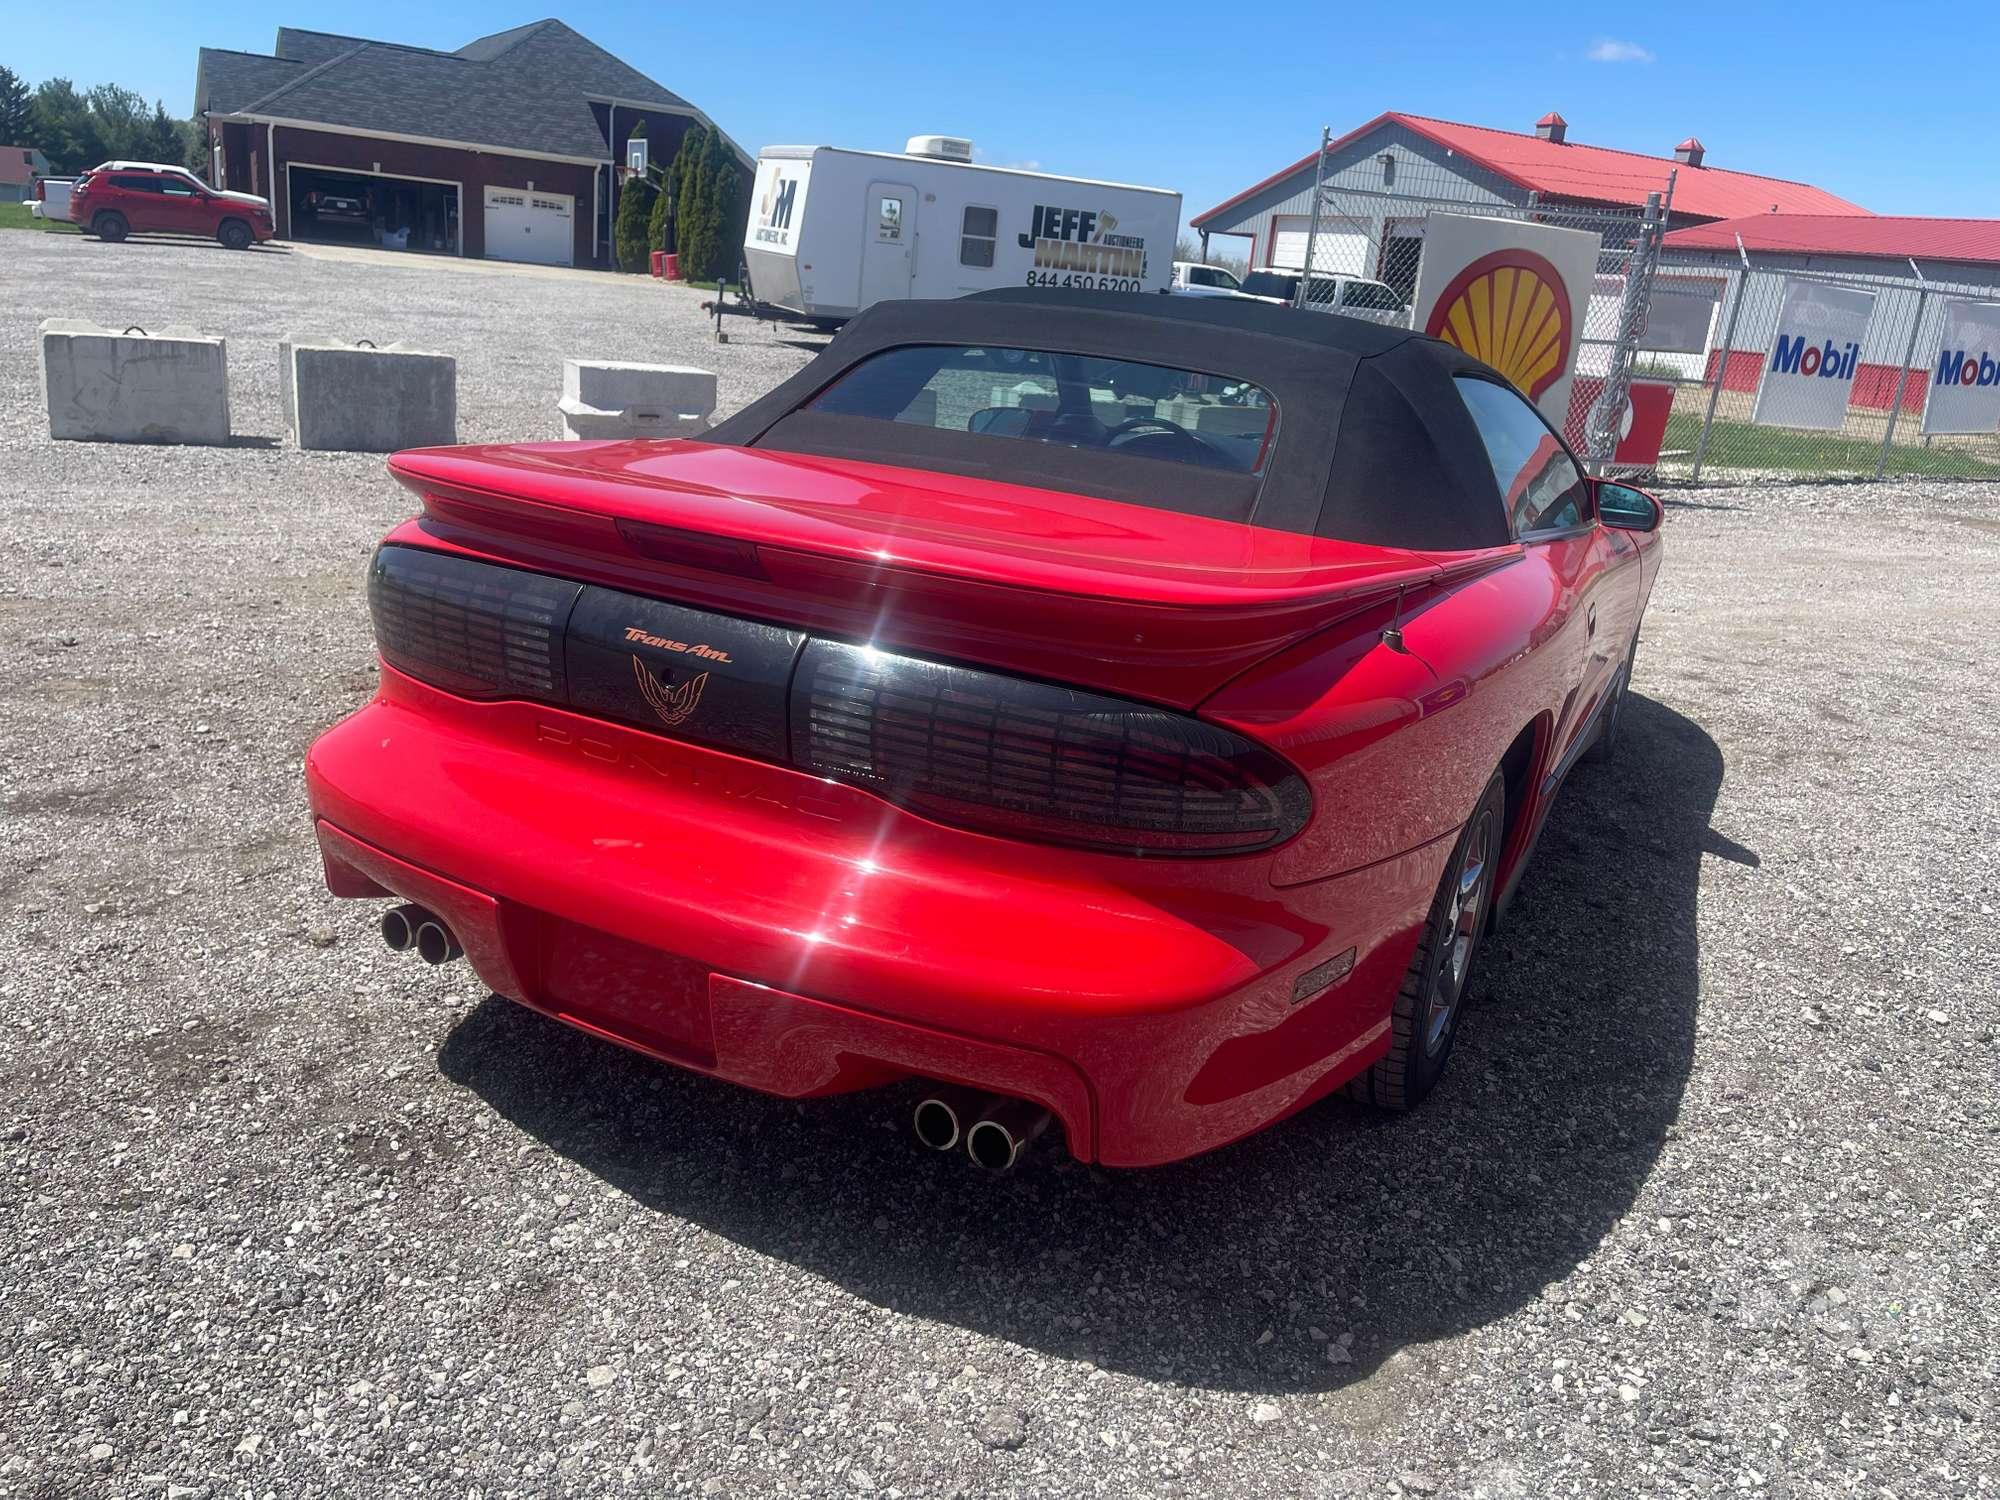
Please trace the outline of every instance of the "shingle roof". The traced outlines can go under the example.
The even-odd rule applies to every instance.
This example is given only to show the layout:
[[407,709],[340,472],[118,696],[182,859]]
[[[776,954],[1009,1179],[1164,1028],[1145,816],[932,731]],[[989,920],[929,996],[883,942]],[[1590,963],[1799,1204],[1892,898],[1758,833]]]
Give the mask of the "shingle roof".
[[279,30],[277,58],[202,48],[197,90],[197,112],[258,114],[371,131],[598,161],[608,158],[607,142],[589,102],[592,96],[686,113],[694,112],[688,102],[554,19],[476,40],[454,53],[289,28]]
[[202,48],[199,54],[195,104],[196,116],[206,112],[226,114],[238,111],[253,101],[303,73],[304,65],[291,59],[224,49]]
[[[1812,185],[1713,167],[1688,167],[1673,159],[1573,143],[1557,143],[1532,135],[1389,111],[1331,144],[1334,151],[1386,124],[1398,124],[1461,155],[1521,187],[1557,198],[1636,207],[1651,193],[1663,189],[1668,171],[1678,170],[1672,207],[1677,217],[1722,218],[1773,210],[1809,213],[1865,215],[1868,211]],[[1198,229],[1263,190],[1314,165],[1315,155],[1311,155],[1189,221]]]
[[1781,213],[1752,215],[1700,225],[1668,233],[1663,242],[1668,249],[1734,251],[1739,233],[1746,250],[1863,257],[1902,261],[1912,257],[1927,260],[2000,264],[2000,219],[1959,219],[1864,215],[1810,215]]

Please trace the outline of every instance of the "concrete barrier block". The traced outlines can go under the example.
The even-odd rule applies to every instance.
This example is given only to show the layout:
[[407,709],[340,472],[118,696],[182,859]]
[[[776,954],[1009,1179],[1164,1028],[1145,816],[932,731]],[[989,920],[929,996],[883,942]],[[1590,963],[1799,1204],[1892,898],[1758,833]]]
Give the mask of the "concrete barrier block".
[[712,372],[691,367],[570,359],[564,361],[563,395],[558,405],[564,439],[672,438],[697,436],[708,428],[717,404],[717,376]]
[[279,344],[281,393],[291,440],[301,449],[387,453],[407,448],[456,443],[456,361],[452,356],[395,343],[379,347],[325,339],[288,336]]
[[175,444],[227,444],[230,439],[226,341],[179,328],[119,331],[82,320],[51,319],[40,325],[41,372],[50,436],[55,439]]

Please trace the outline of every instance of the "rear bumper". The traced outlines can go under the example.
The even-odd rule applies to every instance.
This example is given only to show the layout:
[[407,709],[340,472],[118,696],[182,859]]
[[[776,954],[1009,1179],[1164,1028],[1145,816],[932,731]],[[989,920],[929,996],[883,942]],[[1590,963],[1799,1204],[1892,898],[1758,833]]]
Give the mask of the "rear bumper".
[[[1080,854],[939,828],[851,787],[522,702],[477,704],[439,693],[384,667],[381,695],[313,745],[305,768],[330,889],[343,896],[400,895],[450,920],[482,981],[500,994],[663,1060],[786,1097],[842,1092],[914,1073],[1035,1099],[1058,1116],[1076,1157],[1132,1167],[1180,1159],[1245,1135],[1335,1088],[1386,1049],[1388,1008],[1447,853],[1448,839],[1345,877],[1280,890],[1269,885],[1267,860],[1143,861]],[[1297,975],[1354,949],[1346,980],[1295,1005]]]

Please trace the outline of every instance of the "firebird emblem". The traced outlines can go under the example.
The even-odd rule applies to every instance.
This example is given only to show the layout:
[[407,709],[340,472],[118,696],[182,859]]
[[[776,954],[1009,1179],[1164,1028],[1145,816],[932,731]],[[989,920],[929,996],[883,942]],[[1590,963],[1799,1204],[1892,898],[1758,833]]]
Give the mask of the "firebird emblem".
[[696,709],[708,674],[704,671],[675,688],[668,688],[659,682],[641,659],[634,655],[632,659],[636,679],[642,695],[661,721],[669,727],[676,727],[684,723]]

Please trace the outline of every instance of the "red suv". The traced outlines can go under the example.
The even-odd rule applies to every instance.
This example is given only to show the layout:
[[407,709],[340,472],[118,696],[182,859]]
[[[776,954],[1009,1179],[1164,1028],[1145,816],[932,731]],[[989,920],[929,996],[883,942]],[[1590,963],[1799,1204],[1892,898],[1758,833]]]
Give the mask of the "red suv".
[[198,235],[215,238],[228,249],[242,249],[270,238],[276,233],[269,200],[249,194],[212,189],[183,168],[160,164],[114,161],[99,166],[78,179],[71,192],[68,215],[71,222],[109,242],[119,242],[132,232]]

